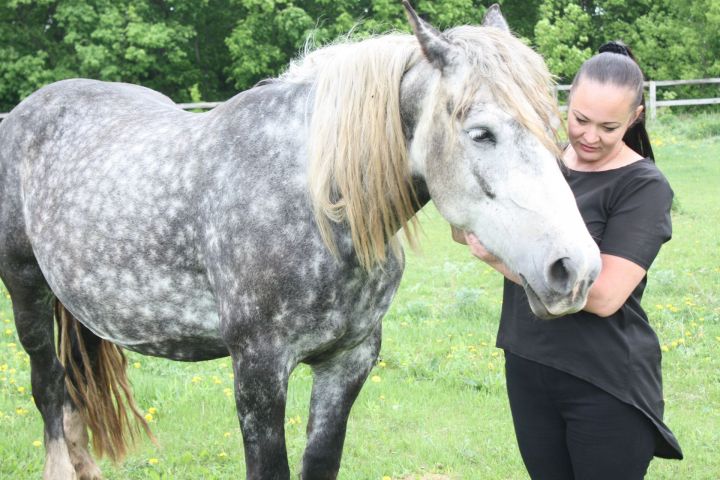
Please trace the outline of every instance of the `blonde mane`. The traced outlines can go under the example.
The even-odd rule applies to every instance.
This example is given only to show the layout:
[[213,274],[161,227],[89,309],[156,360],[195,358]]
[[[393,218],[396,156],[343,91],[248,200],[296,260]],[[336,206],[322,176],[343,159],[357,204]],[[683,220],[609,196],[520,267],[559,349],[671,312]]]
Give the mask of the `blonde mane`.
[[[347,223],[359,263],[367,270],[386,261],[388,247],[395,252],[399,247],[395,234],[401,227],[411,246],[416,245],[418,226],[415,216],[416,197],[410,179],[410,168],[400,112],[400,86],[403,75],[423,57],[415,36],[404,34],[390,34],[360,41],[335,44],[309,53],[291,65],[281,80],[313,83],[314,95],[309,144],[309,187],[318,226],[323,239],[333,253],[337,254],[331,223]],[[548,128],[557,109],[551,90],[552,80],[540,56],[512,36],[493,28],[459,27],[445,33],[450,40],[464,49],[474,72],[465,87],[455,113],[461,117],[470,107],[475,93],[483,86],[489,86],[501,105],[553,151],[557,151],[554,135]]]

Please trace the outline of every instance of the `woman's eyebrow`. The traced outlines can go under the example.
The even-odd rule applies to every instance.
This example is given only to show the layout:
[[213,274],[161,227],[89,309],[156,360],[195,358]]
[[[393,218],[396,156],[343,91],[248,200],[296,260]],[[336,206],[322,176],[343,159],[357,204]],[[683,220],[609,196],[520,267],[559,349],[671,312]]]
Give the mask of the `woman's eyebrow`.
[[[600,124],[607,127],[610,127],[615,126],[615,127],[619,126],[623,123],[621,122],[615,121],[612,121],[608,122],[604,122]],[[571,112],[577,116],[581,117],[581,120],[589,120],[589,118],[581,112],[575,109],[574,108]]]

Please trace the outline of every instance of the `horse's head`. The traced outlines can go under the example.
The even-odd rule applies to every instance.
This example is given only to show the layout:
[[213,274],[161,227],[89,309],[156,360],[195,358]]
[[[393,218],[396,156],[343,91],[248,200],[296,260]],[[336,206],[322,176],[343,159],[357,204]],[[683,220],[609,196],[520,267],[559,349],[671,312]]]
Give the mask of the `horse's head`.
[[590,236],[578,211],[574,197],[563,176],[557,160],[559,153],[554,132],[558,122],[551,77],[541,57],[509,33],[497,7],[492,7],[483,27],[461,27],[441,33],[419,18],[408,4],[404,2],[414,31],[424,55],[404,76],[401,92],[401,109],[410,147],[410,160],[413,174],[423,179],[438,210],[455,227],[474,233],[486,247],[522,279],[533,311],[544,319],[577,311],[584,307],[588,290],[601,268],[598,247]]

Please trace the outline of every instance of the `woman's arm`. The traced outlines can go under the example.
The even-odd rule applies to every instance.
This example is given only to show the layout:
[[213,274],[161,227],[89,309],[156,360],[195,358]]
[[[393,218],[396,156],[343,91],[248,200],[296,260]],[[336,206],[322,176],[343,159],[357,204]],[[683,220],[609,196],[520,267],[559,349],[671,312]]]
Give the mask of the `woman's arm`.
[[646,275],[646,270],[632,261],[617,256],[606,254],[601,254],[602,264],[601,272],[593,285],[590,289],[587,302],[584,309],[601,317],[607,317],[618,311],[627,300],[633,291]]

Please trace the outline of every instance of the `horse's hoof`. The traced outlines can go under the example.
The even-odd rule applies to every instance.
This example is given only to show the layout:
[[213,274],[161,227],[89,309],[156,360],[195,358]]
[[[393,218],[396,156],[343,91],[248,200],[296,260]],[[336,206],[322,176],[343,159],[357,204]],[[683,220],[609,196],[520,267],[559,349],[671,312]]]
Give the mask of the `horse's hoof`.
[[51,465],[46,463],[46,465],[43,474],[43,480],[79,480],[76,474],[75,470],[72,466],[68,460],[67,464],[62,464],[56,463]]
[[76,469],[77,477],[78,480],[102,480],[103,478],[101,470],[94,464],[90,465],[86,465],[80,469]]

